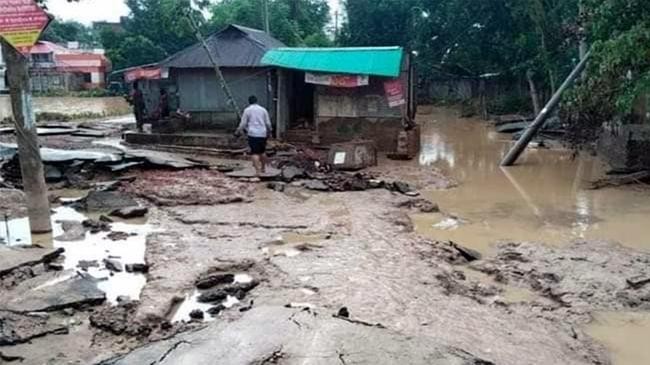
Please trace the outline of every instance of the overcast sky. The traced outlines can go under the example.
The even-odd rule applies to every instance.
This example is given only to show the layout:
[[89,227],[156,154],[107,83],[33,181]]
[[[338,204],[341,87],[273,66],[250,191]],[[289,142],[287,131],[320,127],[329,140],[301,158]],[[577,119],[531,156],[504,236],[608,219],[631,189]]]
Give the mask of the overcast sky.
[[[123,0],[83,0],[78,3],[68,3],[67,0],[48,0],[47,2],[49,11],[54,15],[65,20],[75,20],[88,25],[95,21],[103,20],[115,22],[119,21],[120,16],[128,15],[129,11]],[[332,11],[339,8],[340,0],[328,0]]]

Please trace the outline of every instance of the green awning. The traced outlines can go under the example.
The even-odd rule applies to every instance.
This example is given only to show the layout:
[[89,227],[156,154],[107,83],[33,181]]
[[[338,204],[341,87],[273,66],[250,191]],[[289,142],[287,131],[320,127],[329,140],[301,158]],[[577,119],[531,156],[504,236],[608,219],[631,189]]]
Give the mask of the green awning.
[[264,56],[261,62],[264,65],[269,65],[292,69],[316,72],[363,75],[370,75],[390,77],[398,77],[400,73],[403,51],[401,47],[359,47],[355,48],[281,48],[269,50]]

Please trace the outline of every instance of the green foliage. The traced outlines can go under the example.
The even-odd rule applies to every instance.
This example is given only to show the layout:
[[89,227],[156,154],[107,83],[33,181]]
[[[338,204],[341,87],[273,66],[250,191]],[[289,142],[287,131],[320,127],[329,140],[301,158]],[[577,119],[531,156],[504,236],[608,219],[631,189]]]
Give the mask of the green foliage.
[[[329,7],[326,0],[269,0],[269,22],[272,35],[289,46],[327,46],[331,44],[324,31],[325,26],[329,20]],[[214,29],[221,29],[229,24],[237,24],[258,29],[264,29],[263,12],[261,0],[223,0],[213,5],[211,9],[212,17],[210,22]]]
[[113,68],[117,70],[137,65],[142,65],[157,62],[164,58],[167,54],[163,48],[144,36],[140,35],[134,35],[124,32],[115,32],[107,28],[101,31],[100,36],[102,43],[106,49],[106,54],[113,64]]
[[40,39],[57,43],[64,43],[73,41],[77,41],[84,45],[93,46],[98,43],[98,36],[92,28],[84,26],[83,24],[73,21],[63,21],[59,19],[54,19],[50,24]]

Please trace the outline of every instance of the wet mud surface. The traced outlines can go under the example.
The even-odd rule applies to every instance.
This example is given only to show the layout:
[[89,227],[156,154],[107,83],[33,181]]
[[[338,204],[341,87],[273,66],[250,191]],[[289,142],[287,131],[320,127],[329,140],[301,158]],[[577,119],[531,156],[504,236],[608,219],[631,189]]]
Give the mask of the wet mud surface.
[[[483,153],[450,155],[425,144],[422,158],[414,163],[387,161],[371,172],[385,179],[404,181],[422,193],[416,198],[385,189],[341,192],[321,192],[305,188],[302,183],[287,182],[281,191],[269,189],[266,183],[229,180],[209,170],[150,176],[146,171],[116,190],[147,208],[146,217],[126,220],[103,213],[78,212],[68,205],[54,209],[60,218],[50,250],[65,249],[55,254],[45,249],[26,265],[9,264],[2,295],[16,291],[47,291],[69,280],[55,280],[72,270],[82,284],[105,275],[108,280],[90,283],[89,290],[107,298],[100,304],[90,301],[51,310],[44,315],[0,310],[2,325],[18,330],[0,333],[0,350],[5,357],[23,357],[26,364],[203,364],[219,359],[224,364],[518,364],[638,364],[648,359],[642,341],[620,341],[627,336],[648,336],[647,310],[650,306],[650,255],[620,232],[606,228],[619,226],[617,215],[608,213],[598,202],[613,202],[612,208],[628,219],[644,214],[643,191],[588,192],[588,229],[578,232],[575,223],[581,208],[564,193],[550,196],[550,210],[534,192],[521,193],[481,169]],[[484,171],[487,187],[501,186],[491,195],[479,190],[464,166]],[[440,115],[420,116],[422,125],[441,129]],[[621,238],[621,244],[592,238],[599,229]],[[144,272],[128,272],[127,264],[146,263]],[[204,194],[198,183],[184,184],[184,176],[207,182]],[[110,291],[101,283],[116,283],[121,291]],[[66,233],[82,241],[56,240]],[[485,152],[496,147],[486,142],[479,147]],[[222,200],[220,196],[243,196],[234,200]],[[135,288],[137,295],[123,292],[125,288]],[[469,133],[462,121],[456,126]],[[166,184],[159,192],[151,186]],[[31,298],[17,293],[11,298]],[[95,222],[84,228],[86,218]]]

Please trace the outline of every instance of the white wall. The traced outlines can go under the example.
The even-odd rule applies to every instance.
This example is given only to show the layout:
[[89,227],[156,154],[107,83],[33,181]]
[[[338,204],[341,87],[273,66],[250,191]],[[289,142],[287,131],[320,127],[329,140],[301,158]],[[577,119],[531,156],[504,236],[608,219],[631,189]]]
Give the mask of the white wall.
[[103,73],[97,72],[92,72],[91,75],[91,83],[94,84],[98,84],[103,82]]

